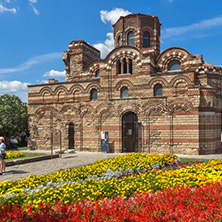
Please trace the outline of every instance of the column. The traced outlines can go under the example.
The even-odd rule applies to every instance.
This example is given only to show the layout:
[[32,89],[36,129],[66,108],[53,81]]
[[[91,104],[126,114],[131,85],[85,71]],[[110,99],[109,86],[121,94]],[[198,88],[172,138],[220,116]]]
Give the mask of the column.
[[127,67],[127,73],[130,73],[130,63],[128,58],[126,59]]
[[123,59],[120,60],[121,66],[120,74],[123,74],[124,72],[124,64]]

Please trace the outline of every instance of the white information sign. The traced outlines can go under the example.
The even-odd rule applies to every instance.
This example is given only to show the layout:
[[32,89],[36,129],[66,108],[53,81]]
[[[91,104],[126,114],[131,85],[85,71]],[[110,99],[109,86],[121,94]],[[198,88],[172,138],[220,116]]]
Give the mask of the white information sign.
[[101,131],[101,139],[105,139],[105,132],[103,131]]
[[132,129],[128,129],[128,135],[132,135]]

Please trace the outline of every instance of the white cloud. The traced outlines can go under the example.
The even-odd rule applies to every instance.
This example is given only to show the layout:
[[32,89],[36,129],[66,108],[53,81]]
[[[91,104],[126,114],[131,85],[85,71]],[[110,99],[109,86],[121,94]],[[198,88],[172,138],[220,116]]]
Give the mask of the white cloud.
[[6,3],[10,3],[12,1],[8,0],[5,0]]
[[0,14],[6,12],[14,13],[14,14],[18,11],[14,8],[8,8],[4,7],[1,3],[0,5]]
[[36,83],[39,84],[47,84],[48,82],[48,80],[36,80]]
[[62,71],[50,70],[50,71],[45,73],[43,76],[46,77],[44,76],[57,77],[64,77],[66,73],[65,69],[64,71]]
[[33,5],[36,3],[38,3],[38,0],[28,0],[32,9],[36,15],[39,15],[40,14],[36,7]]
[[114,8],[113,10],[109,11],[105,10],[101,10],[100,13],[101,20],[105,23],[107,22],[111,22],[113,24],[118,20],[120,16],[125,16],[129,14],[131,14],[131,12],[127,10],[125,10],[121,8]]
[[17,72],[30,69],[33,65],[41,63],[44,63],[49,61],[58,59],[62,58],[62,52],[53,52],[55,53],[50,53],[43,55],[38,56],[30,58],[30,59],[20,65],[13,68],[6,68],[0,69],[0,74],[6,73],[10,73]]
[[104,58],[105,58],[106,55],[114,48],[114,44],[113,33],[107,33],[106,37],[107,36],[108,37],[105,41],[104,43],[99,43],[92,45],[99,50],[100,50],[101,54],[101,57]]
[[37,15],[41,14],[39,12],[33,4],[30,4],[32,8],[32,9],[36,15]]
[[0,94],[8,93],[12,93],[20,91],[24,91],[27,90],[27,86],[31,84],[30,83],[26,83],[26,82],[23,83],[19,81],[15,80],[13,81],[0,81]]
[[0,81],[0,95],[7,94],[13,94],[19,97],[23,102],[27,102],[28,100],[28,85],[32,85],[30,83],[22,82],[15,80],[13,81]]
[[[101,10],[100,12],[100,15],[101,19],[104,23],[111,22],[111,24],[113,24],[118,20],[120,16],[125,16],[129,14],[131,14],[131,12],[127,10],[120,8],[115,8],[110,11],[105,10]],[[103,58],[114,48],[114,44],[113,33],[108,33],[106,34],[107,38],[103,43],[97,43],[93,45],[96,48],[101,51],[101,57]]]
[[[205,30],[213,28],[218,26],[222,26],[222,15],[219,16],[212,19],[203,20],[197,23],[194,23],[190,25],[186,26],[177,27],[167,28],[162,31],[162,39],[168,39],[172,37],[185,37],[189,36],[189,37],[193,36],[200,37],[198,38],[203,37],[210,34],[208,32],[206,33],[200,33],[200,31],[204,32]],[[192,32],[191,36],[187,34],[190,33]]]

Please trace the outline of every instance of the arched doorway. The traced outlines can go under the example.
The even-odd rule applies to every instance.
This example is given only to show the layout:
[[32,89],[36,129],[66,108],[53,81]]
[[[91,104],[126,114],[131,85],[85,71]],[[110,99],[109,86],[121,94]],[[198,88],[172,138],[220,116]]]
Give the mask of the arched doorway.
[[122,144],[123,152],[138,152],[138,119],[136,114],[132,112],[128,112],[124,114],[122,118]]
[[68,147],[70,149],[74,149],[74,125],[71,121],[68,126],[68,138],[69,142]]

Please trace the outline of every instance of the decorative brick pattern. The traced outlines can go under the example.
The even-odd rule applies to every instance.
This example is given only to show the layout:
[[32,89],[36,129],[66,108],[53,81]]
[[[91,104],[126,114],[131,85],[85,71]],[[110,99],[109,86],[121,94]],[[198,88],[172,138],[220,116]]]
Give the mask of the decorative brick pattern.
[[[51,149],[53,131],[57,130],[61,131],[61,141],[63,149],[68,149],[69,137],[68,125],[71,121],[74,125],[74,146],[76,150],[93,151],[101,151],[100,131],[109,131],[109,142],[110,152],[123,152],[123,143],[125,136],[123,132],[123,116],[129,112],[135,113],[138,119],[138,134],[136,138],[138,147],[135,151],[148,152],[165,152],[189,154],[208,154],[221,152],[221,120],[222,98],[221,90],[222,80],[222,68],[210,64],[203,61],[202,55],[193,55],[185,49],[178,47],[169,48],[160,53],[160,24],[158,18],[143,14],[132,14],[121,18],[113,25],[114,31],[115,49],[110,52],[105,59],[100,59],[100,52],[82,40],[70,42],[68,50],[64,52],[63,56],[66,72],[66,82],[59,82],[50,78],[48,84],[29,86],[28,93],[29,130],[31,135],[28,143],[32,147],[38,149]],[[124,59],[132,59],[132,73],[117,74],[117,60]],[[180,61],[182,70],[168,71],[168,63],[174,60]],[[143,34],[146,30],[150,34],[150,48],[143,48]],[[127,35],[129,31],[134,31],[134,46],[127,46]],[[162,96],[154,96],[154,87],[157,83],[162,85]],[[128,87],[128,98],[121,99],[120,92],[123,86]],[[97,100],[90,100],[90,93],[93,88],[97,90]],[[97,69],[100,71],[100,78],[95,77]],[[121,47],[117,41],[119,35],[121,40]]]

